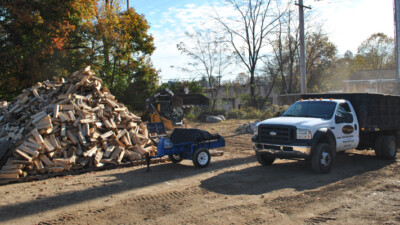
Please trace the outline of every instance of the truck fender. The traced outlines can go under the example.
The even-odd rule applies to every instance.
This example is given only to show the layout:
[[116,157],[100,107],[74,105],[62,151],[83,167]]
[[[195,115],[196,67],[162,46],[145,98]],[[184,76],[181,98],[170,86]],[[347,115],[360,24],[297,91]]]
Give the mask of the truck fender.
[[311,150],[311,154],[309,155],[313,155],[314,152],[318,143],[326,143],[332,146],[333,152],[334,153],[336,153],[336,140],[335,136],[333,132],[327,128],[320,128],[314,135],[312,141]]

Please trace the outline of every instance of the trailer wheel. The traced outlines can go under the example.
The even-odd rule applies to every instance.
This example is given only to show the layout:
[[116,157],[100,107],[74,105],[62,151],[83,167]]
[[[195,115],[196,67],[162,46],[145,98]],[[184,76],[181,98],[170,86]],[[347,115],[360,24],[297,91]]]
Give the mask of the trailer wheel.
[[314,153],[312,156],[311,160],[312,168],[315,172],[320,173],[326,173],[330,172],[332,166],[333,160],[333,151],[331,146],[325,143],[321,143],[316,146],[316,148]]
[[172,155],[168,155],[168,157],[172,163],[178,163],[182,161],[184,159],[180,156],[182,155],[176,154],[170,154]]
[[396,141],[395,137],[393,136],[385,136],[383,139],[381,153],[382,151],[382,158],[390,160],[395,159],[397,150]]
[[208,150],[204,148],[199,148],[201,149],[198,149],[194,152],[192,162],[193,160],[194,165],[198,168],[202,168],[207,167],[210,162],[210,154]]
[[376,155],[378,158],[382,158],[382,147],[384,136],[381,136],[381,135],[377,137],[375,142],[375,146],[374,150]]
[[258,161],[260,165],[265,166],[272,165],[273,163],[276,158],[274,156],[267,154],[261,153],[256,151],[256,155],[257,161]]

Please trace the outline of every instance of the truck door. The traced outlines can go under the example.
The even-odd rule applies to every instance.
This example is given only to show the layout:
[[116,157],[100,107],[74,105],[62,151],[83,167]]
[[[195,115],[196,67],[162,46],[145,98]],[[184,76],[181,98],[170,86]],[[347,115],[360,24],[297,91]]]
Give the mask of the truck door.
[[341,151],[353,149],[357,147],[359,140],[359,130],[357,118],[355,117],[354,110],[351,109],[348,103],[339,103],[338,107],[335,114],[335,126],[334,133],[336,137],[337,147],[337,151]]

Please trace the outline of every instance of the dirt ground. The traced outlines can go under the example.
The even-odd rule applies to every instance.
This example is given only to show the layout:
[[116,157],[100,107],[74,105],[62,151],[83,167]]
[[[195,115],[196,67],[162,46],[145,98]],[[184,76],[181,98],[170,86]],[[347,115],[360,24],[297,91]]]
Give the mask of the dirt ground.
[[322,175],[313,173],[310,165],[306,161],[278,160],[271,166],[263,167],[256,162],[251,146],[251,134],[237,135],[233,132],[237,125],[246,122],[230,120],[219,124],[193,124],[193,126],[213,132],[218,132],[226,138],[226,147],[220,149],[226,153],[222,156],[212,158],[210,165],[203,169],[196,169],[191,161],[185,160],[179,164],[165,163],[151,166],[151,172],[146,172],[145,166],[127,167],[24,183],[18,183],[1,186],[0,224],[400,224],[400,160],[390,161],[376,159],[372,151],[352,151],[337,155],[337,160],[331,173]]

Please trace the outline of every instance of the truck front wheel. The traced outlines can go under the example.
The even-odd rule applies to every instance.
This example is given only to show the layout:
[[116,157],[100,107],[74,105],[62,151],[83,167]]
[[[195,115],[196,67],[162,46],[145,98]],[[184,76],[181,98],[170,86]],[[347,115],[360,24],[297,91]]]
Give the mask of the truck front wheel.
[[273,164],[273,163],[275,159],[275,157],[271,155],[258,152],[256,152],[256,157],[258,162],[263,166],[267,166]]
[[390,160],[395,159],[397,150],[396,141],[395,137],[393,136],[385,136],[383,139],[381,150],[381,154],[384,159],[386,159]]
[[316,146],[316,148],[314,154],[312,155],[311,162],[313,170],[318,173],[326,173],[330,172],[332,166],[333,160],[333,151],[330,145],[329,145],[325,143],[321,143]]

